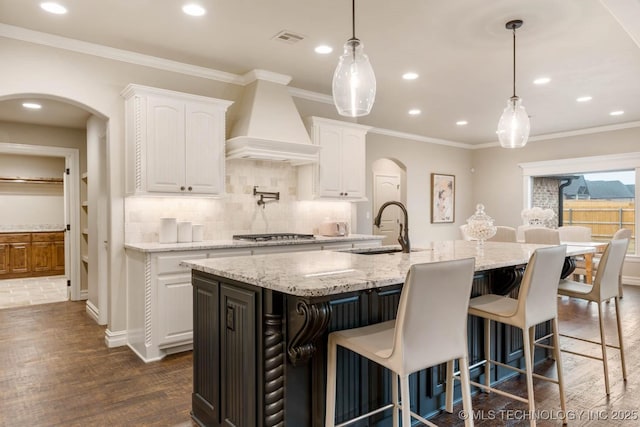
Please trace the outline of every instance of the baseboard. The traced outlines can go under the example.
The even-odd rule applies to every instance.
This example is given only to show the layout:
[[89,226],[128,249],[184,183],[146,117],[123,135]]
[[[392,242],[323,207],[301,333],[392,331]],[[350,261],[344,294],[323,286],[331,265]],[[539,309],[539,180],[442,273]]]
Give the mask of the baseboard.
[[148,363],[158,361],[164,358],[165,354],[164,353],[156,357],[148,358],[145,357],[139,352],[131,345],[127,344],[131,351],[133,351],[140,359],[146,363]]
[[640,277],[634,276],[622,276],[622,283],[625,285],[640,286]]
[[88,290],[81,290],[80,293],[80,300],[88,300]]
[[116,347],[123,346],[127,345],[127,331],[121,331],[113,332],[106,328],[105,335],[105,344],[110,348]]
[[99,323],[99,311],[97,307],[88,300],[87,299],[86,306],[86,312],[98,325]]

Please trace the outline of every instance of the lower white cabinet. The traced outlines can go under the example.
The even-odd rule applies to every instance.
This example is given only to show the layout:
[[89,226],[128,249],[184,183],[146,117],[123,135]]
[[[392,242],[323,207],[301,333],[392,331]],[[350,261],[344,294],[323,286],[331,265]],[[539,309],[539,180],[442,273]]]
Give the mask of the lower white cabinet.
[[133,249],[126,249],[127,299],[127,345],[145,362],[157,361],[169,354],[192,349],[193,337],[193,290],[191,280],[191,269],[180,265],[181,261],[236,256],[245,256],[314,250],[337,250],[361,247],[380,246],[381,239],[331,243],[316,242],[308,244],[264,246],[247,248],[195,250],[156,252],[146,252]]

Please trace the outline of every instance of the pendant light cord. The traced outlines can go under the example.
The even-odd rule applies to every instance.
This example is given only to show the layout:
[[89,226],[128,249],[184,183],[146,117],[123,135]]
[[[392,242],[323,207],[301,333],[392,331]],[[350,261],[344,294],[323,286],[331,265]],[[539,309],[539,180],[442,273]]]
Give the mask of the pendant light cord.
[[513,97],[516,97],[516,29],[514,25],[513,32]]
[[355,34],[355,0],[352,0],[352,39],[356,39]]

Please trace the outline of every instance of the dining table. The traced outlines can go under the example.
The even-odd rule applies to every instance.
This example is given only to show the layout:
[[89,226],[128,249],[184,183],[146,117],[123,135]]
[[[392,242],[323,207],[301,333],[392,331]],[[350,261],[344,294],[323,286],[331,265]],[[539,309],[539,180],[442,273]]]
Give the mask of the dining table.
[[561,244],[564,244],[568,246],[576,246],[589,247],[594,248],[595,252],[584,253],[583,255],[585,264],[585,275],[584,282],[588,284],[592,284],[593,278],[593,259],[595,254],[602,254],[607,246],[608,242],[598,241],[561,241]]

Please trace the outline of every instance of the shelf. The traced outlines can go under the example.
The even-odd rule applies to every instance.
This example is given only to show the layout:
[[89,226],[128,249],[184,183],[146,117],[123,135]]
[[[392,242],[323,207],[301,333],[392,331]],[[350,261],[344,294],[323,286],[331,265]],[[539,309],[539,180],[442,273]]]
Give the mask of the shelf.
[[82,255],[82,260],[83,262],[88,264],[89,263],[89,259],[88,255]]
[[45,184],[63,184],[63,178],[34,178],[12,177],[0,177],[0,182],[9,183],[22,183]]

